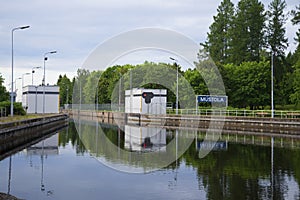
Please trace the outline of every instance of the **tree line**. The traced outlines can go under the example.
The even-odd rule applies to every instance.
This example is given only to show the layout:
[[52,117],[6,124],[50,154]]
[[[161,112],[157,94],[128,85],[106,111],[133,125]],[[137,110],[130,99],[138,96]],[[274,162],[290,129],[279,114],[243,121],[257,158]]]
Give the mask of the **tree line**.
[[[299,77],[300,59],[300,49],[299,45],[300,37],[300,30],[297,31],[295,41],[287,41],[285,24],[290,16],[293,25],[300,25],[300,5],[296,6],[295,10],[287,11],[287,4],[285,0],[274,0],[265,8],[264,4],[257,0],[240,0],[236,6],[229,0],[223,0],[217,10],[217,14],[213,17],[214,21],[209,28],[209,32],[207,36],[207,40],[201,44],[209,53],[212,58],[224,71],[224,76],[226,80],[226,88],[231,100],[231,104],[238,107],[253,106],[264,106],[269,105],[270,99],[269,90],[270,92],[270,65],[273,64],[274,68],[274,88],[275,104],[280,105],[294,104],[299,106],[300,100],[300,81]],[[285,54],[287,48],[290,43],[296,41],[298,45],[296,51]],[[259,93],[264,95],[256,94]]]

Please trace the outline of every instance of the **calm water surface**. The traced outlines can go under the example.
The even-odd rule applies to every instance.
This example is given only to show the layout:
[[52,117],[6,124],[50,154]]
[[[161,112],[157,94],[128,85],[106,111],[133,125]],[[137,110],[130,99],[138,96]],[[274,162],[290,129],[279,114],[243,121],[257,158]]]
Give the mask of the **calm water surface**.
[[[83,145],[72,122],[69,127],[57,133],[53,133],[46,139],[0,161],[0,192],[9,193],[21,199],[60,199],[64,200],[73,199],[155,199],[300,199],[299,187],[300,179],[300,140],[290,139],[274,138],[273,151],[271,147],[271,138],[267,137],[224,135],[212,151],[204,158],[200,159],[198,155],[198,148],[203,145],[200,132],[185,154],[164,169],[144,174],[134,174],[117,171],[104,165],[94,157],[95,153],[90,145]],[[124,133],[116,128],[107,127],[103,131],[112,142],[124,149],[129,145]],[[174,131],[167,130],[163,138],[167,143],[174,138]],[[139,146],[131,146],[131,150],[138,151]],[[102,157],[101,153],[96,152],[96,157]]]

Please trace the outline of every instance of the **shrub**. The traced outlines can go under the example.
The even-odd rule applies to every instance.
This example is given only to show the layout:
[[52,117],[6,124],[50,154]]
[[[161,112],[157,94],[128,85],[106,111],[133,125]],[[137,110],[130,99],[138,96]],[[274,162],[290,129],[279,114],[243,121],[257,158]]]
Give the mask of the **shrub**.
[[[14,114],[17,115],[26,115],[26,113],[22,106],[23,105],[19,102],[14,102]],[[11,103],[8,101],[2,101],[4,102],[0,102],[0,108],[6,108],[7,115],[10,115],[10,109]]]

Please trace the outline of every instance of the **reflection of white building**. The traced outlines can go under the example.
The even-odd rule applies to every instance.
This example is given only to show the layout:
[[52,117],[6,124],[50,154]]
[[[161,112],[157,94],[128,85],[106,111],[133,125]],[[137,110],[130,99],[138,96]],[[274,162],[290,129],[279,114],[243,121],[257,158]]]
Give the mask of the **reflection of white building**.
[[131,90],[126,90],[125,93],[125,113],[130,113],[149,114],[166,114],[167,94],[167,90],[165,89],[148,89],[138,88],[134,88]]
[[50,155],[55,155],[59,154],[58,147],[58,134],[56,134],[52,136],[26,149],[27,156],[28,155],[45,155],[43,156]]
[[[44,91],[44,86],[25,86],[23,89],[22,106],[27,109],[27,113],[43,113],[43,107],[44,101],[43,103]],[[49,85],[45,86],[45,113],[59,113],[59,86],[47,86]]]
[[134,151],[166,151],[166,129],[159,128],[153,127],[149,127],[131,126],[125,125],[125,148]]

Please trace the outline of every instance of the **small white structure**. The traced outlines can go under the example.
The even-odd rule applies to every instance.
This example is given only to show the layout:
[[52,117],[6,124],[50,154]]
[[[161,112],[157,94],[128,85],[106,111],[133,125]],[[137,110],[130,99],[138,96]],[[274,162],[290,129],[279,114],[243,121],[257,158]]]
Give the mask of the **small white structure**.
[[125,125],[125,142],[124,147],[132,151],[158,151],[165,152],[166,150],[166,129],[159,128],[153,127],[147,127],[133,126]]
[[23,87],[23,91],[22,106],[26,109],[27,107],[27,113],[43,113],[43,103],[44,89],[45,87],[45,111],[44,113],[59,113],[59,86],[48,85],[46,86],[29,86],[31,85]]
[[167,94],[167,90],[165,89],[148,89],[138,88],[134,88],[131,90],[126,90],[125,93],[125,113],[130,113],[149,114],[166,114]]

